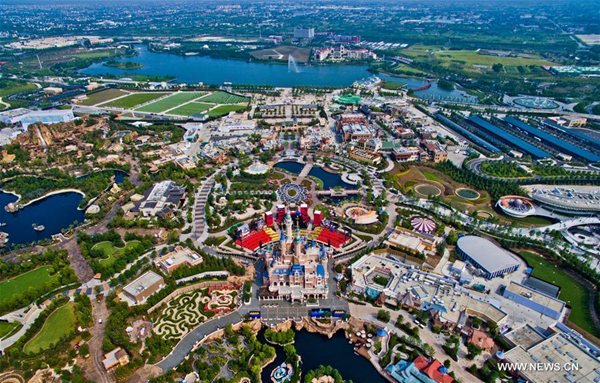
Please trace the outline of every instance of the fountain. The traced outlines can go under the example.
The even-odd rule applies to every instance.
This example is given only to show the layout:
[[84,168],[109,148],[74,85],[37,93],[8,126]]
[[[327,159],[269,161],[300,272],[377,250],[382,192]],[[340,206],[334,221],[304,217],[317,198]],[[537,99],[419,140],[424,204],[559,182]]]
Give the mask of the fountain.
[[297,63],[293,55],[289,54],[288,57],[288,72],[293,73],[299,73],[300,71]]

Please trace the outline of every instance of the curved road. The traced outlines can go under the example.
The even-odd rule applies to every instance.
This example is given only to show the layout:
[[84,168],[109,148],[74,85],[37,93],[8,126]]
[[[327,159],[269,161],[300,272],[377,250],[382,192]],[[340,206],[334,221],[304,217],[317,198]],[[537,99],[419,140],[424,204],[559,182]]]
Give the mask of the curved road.
[[243,318],[238,310],[220,317],[214,318],[200,325],[184,336],[174,348],[171,353],[155,365],[162,369],[163,373],[165,373],[172,369],[176,368],[192,350],[196,344],[210,334],[230,324],[234,324],[240,322]]

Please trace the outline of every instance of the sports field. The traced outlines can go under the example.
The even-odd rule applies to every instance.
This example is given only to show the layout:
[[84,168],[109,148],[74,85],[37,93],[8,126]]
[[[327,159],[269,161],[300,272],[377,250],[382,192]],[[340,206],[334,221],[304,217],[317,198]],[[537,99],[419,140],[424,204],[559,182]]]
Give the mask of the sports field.
[[82,100],[79,104],[87,106],[91,106],[106,102],[115,98],[126,95],[130,92],[119,89],[107,89],[96,93],[89,94],[86,99]]
[[152,113],[187,117],[198,114],[205,113],[212,117],[224,116],[233,111],[241,111],[245,109],[250,101],[249,97],[233,94],[223,91],[206,92],[198,91],[164,92],[139,92],[135,93],[118,89],[108,89],[97,93],[90,94],[87,99],[83,100],[80,104],[89,106],[104,107],[114,107],[132,110],[144,113]]
[[249,98],[242,96],[231,94],[221,91],[217,91],[205,96],[198,100],[200,102],[212,103],[217,104],[230,104],[245,103],[249,102]]
[[244,105],[237,105],[233,104],[235,105],[221,105],[209,111],[208,114],[211,117],[218,117],[226,115],[231,112],[236,112],[244,110],[247,107]]
[[102,104],[102,106],[121,108],[128,109],[132,108],[136,106],[156,99],[164,96],[169,93],[163,92],[145,92],[143,93],[134,93],[128,96],[108,102],[109,103]]
[[48,316],[39,332],[24,345],[23,350],[26,353],[36,353],[48,349],[62,338],[66,336],[75,330],[76,322],[75,303],[69,301],[68,303],[58,308]]
[[0,305],[4,305],[22,296],[22,292],[26,291],[31,287],[37,288],[51,281],[51,277],[49,273],[50,266],[44,266],[19,275],[11,279],[0,282]]
[[185,116],[193,116],[191,115],[202,113],[214,106],[214,104],[203,103],[199,102],[191,102],[170,111],[168,114],[178,115]]
[[178,106],[193,100],[207,93],[201,92],[178,92],[168,97],[164,98],[152,103],[146,105],[140,108],[136,109],[137,111],[155,113],[160,113]]

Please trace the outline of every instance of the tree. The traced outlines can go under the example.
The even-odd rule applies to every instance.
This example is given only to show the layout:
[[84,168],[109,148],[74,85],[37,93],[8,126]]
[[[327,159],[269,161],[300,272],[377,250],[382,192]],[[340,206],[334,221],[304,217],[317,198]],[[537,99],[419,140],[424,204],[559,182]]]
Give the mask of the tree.
[[390,321],[390,313],[386,310],[382,309],[378,311],[377,315],[377,319],[381,321],[386,323]]

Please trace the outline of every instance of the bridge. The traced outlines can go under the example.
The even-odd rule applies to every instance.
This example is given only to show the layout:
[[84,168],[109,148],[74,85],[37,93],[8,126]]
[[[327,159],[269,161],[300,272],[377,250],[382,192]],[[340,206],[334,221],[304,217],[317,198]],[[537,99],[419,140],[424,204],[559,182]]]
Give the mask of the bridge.
[[342,189],[343,190],[335,189],[328,189],[330,190],[325,190],[317,191],[316,194],[318,195],[327,196],[340,197],[344,197],[352,195],[356,195],[360,194],[360,190],[356,190]]

